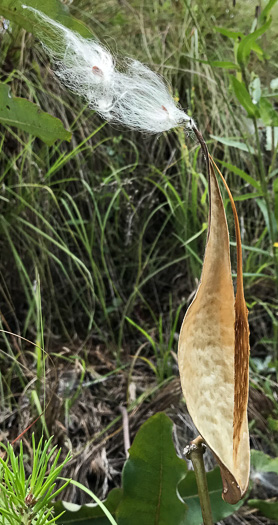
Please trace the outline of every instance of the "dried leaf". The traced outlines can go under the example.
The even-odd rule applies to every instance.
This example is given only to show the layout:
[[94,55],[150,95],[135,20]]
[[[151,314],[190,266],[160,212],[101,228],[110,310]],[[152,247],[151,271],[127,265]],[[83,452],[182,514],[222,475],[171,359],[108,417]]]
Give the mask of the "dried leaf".
[[[194,130],[205,153],[208,166],[210,192],[210,212],[207,242],[200,284],[194,299],[187,312],[182,325],[179,342],[179,364],[182,388],[189,412],[199,432],[216,457],[220,465],[223,484],[223,498],[229,503],[234,504],[242,498],[248,487],[250,454],[247,415],[249,342],[249,332],[246,308],[243,291],[240,233],[234,202],[232,202],[236,228],[238,261],[237,295],[235,301],[231,272],[228,228],[222,199],[213,167],[213,161],[209,156],[204,142],[199,132]],[[231,194],[224,179],[231,200]]]

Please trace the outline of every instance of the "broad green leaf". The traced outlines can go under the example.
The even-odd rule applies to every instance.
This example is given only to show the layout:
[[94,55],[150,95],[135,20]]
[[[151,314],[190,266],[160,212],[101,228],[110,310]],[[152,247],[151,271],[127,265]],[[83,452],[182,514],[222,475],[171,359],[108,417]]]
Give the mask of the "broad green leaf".
[[244,34],[241,32],[236,32],[228,30],[225,28],[218,27],[214,27],[214,29],[217,33],[218,32],[224,36],[236,40],[239,38],[244,38]]
[[130,456],[124,467],[123,474],[123,498],[116,513],[118,525],[183,525],[187,524],[186,515],[186,506],[177,496],[177,485],[186,475],[187,470],[185,461],[177,457],[172,438],[172,421],[163,413],[158,413],[145,422],[139,430],[130,449]]
[[270,502],[262,500],[255,499],[251,500],[248,501],[248,505],[253,508],[257,508],[264,516],[277,522],[278,516],[278,502]]
[[269,126],[274,127],[278,126],[278,114],[271,103],[267,98],[263,97],[260,100],[259,106],[260,116],[265,126]]
[[252,450],[251,455],[251,464],[253,468],[256,472],[273,472],[277,474],[278,474],[278,456],[277,458],[273,458],[261,451],[256,450]]
[[237,60],[240,65],[246,65],[249,59],[250,53],[256,40],[266,32],[270,26],[271,22],[270,18],[262,27],[249,34],[243,38],[242,39],[238,47],[237,54]]
[[239,168],[229,163],[225,162],[221,160],[217,160],[217,162],[218,162],[225,167],[230,171],[241,177],[243,180],[252,186],[259,191],[261,191],[261,187],[259,182],[255,180],[255,179]]
[[[94,504],[83,505],[82,506],[67,502],[59,501],[54,504],[55,515],[58,516],[61,512],[65,511],[62,517],[57,520],[57,524],[66,525],[70,524],[74,525],[78,524],[83,525],[110,525],[109,521],[99,506]],[[104,503],[109,512],[114,516],[117,508],[122,497],[122,493],[121,489],[113,489],[108,495],[108,496]]]
[[248,92],[244,84],[241,82],[235,77],[231,75],[230,76],[231,85],[236,96],[241,105],[243,106],[246,111],[248,116],[252,118],[254,117],[258,117],[259,115],[259,111],[258,107],[254,104],[253,103],[249,93]]
[[213,135],[210,135],[210,137],[219,142],[230,147],[233,147],[249,153],[254,154],[255,152],[254,148],[251,147],[244,143],[238,141],[233,138],[227,137],[221,137]]
[[23,98],[15,97],[11,96],[9,86],[4,84],[0,84],[0,122],[7,126],[16,127],[31,134],[32,135],[38,137],[48,145],[52,145],[57,139],[70,141],[71,137],[71,132],[67,131],[60,120],[41,110],[39,106]]
[[61,1],[57,0],[1,0],[0,5],[0,14],[11,21],[16,23],[28,31],[42,38],[42,31],[46,31],[45,23],[42,27],[40,19],[31,11],[22,7],[24,4],[28,6],[39,10],[57,22],[59,22],[70,29],[77,32],[84,37],[92,37],[92,34],[88,28],[80,21],[71,16],[69,10]]
[[[219,467],[207,473],[207,479],[214,523],[221,520],[237,511],[243,505],[243,500],[241,500],[235,505],[231,505],[225,502],[222,497],[223,486]],[[191,525],[201,525],[203,522],[200,505],[196,480],[194,472],[190,470],[184,480],[182,480],[178,487],[179,494],[188,506],[188,510],[186,518],[186,524]]]

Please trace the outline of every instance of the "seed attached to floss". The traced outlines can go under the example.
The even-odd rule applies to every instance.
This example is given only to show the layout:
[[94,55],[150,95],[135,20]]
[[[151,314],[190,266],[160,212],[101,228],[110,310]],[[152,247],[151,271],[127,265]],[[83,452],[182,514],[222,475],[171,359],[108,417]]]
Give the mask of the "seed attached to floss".
[[[95,110],[105,119],[122,124],[132,129],[149,133],[160,133],[179,126],[187,126],[190,118],[182,109],[177,106],[162,78],[138,61],[127,59],[123,72],[116,68],[116,61],[110,52],[103,47],[100,42],[90,39],[86,39],[59,23],[54,21],[42,12],[29,6],[23,6],[29,10],[45,25],[50,25],[54,33],[55,39],[48,37],[45,31],[41,31],[44,48],[49,54],[55,66],[56,74],[62,83],[86,100],[90,108]],[[89,71],[89,75],[83,73]]]
[[92,72],[96,75],[101,76],[99,77],[103,77],[103,73],[101,69],[97,66],[93,66],[92,68]]

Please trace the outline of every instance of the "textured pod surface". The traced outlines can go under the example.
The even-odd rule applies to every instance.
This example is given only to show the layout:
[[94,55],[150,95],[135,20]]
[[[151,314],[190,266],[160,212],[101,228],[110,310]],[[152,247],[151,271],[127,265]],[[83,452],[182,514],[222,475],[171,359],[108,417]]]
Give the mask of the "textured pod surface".
[[178,358],[182,388],[189,412],[199,432],[215,455],[220,465],[223,482],[223,498],[230,503],[236,503],[247,490],[249,477],[249,442],[247,418],[249,336],[247,313],[242,288],[238,286],[239,295],[235,301],[231,272],[228,229],[222,199],[212,165],[210,171],[210,222],[201,280],[196,295],[185,316],[180,333]]

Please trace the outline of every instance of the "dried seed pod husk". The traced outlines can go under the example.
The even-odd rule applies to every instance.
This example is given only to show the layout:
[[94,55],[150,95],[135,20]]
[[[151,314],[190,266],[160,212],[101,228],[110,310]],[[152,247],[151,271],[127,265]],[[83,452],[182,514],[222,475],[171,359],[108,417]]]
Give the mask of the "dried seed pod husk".
[[[213,167],[213,160],[207,155],[209,182],[210,209],[208,234],[201,279],[197,292],[185,316],[180,333],[178,357],[182,388],[190,415],[200,434],[214,454],[220,466],[223,483],[223,498],[228,502],[234,504],[242,498],[248,488],[250,456],[247,414],[248,387],[249,337],[247,313],[243,291],[241,250],[239,226],[234,203],[233,208],[236,227],[238,259],[237,296],[235,300],[231,271],[229,243],[229,235],[223,202]],[[206,149],[203,142],[202,147]]]

